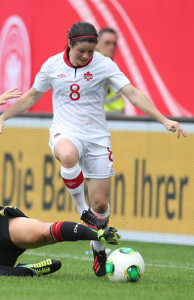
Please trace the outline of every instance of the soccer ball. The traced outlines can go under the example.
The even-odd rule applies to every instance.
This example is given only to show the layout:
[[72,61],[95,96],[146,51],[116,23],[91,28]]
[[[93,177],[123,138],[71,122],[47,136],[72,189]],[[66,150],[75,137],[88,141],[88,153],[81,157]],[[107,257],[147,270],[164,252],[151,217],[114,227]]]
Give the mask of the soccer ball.
[[139,280],[142,276],[144,272],[145,268],[145,264],[143,259],[139,252],[133,249],[129,248],[119,248],[112,252],[109,256],[106,262],[106,274],[109,279],[114,282],[135,282]]

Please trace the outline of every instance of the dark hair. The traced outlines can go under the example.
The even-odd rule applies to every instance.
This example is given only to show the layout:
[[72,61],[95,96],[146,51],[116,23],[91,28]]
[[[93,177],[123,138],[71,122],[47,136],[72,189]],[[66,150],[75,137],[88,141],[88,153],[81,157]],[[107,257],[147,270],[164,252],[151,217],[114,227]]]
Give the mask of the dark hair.
[[[70,44],[73,46],[79,41],[83,42],[84,41],[85,41],[98,44],[97,43],[97,39],[98,35],[96,30],[94,26],[90,23],[83,21],[81,21],[74,24],[73,25],[70,29],[68,33],[68,39],[70,40]],[[78,37],[84,36],[84,38],[80,38]],[[78,38],[77,37],[80,39],[75,39],[73,38]],[[86,37],[88,36],[93,36],[91,37]]]
[[105,28],[101,29],[98,33],[99,38],[105,33],[111,33],[117,35],[117,33],[114,29],[110,28]]

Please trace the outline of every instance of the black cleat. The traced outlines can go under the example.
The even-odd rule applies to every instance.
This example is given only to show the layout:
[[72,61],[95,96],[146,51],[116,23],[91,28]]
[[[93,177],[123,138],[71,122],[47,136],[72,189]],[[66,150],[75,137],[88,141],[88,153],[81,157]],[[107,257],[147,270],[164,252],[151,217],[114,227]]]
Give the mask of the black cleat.
[[93,228],[96,229],[96,230],[105,228],[107,225],[107,221],[103,218],[99,216],[94,213],[89,209],[88,210],[84,210],[82,214],[81,219],[82,220],[84,221],[87,226],[88,224],[88,226]]
[[106,275],[106,267],[105,269],[106,264],[106,260],[107,258],[105,250],[100,251],[98,252],[93,249],[94,261],[93,265],[93,269],[95,273],[95,275],[101,277]]
[[50,274],[55,272],[61,268],[61,262],[59,260],[51,259],[47,259],[43,261],[35,264],[23,264],[19,263],[16,267],[22,267],[26,268],[31,269],[35,277],[36,276],[45,275]]

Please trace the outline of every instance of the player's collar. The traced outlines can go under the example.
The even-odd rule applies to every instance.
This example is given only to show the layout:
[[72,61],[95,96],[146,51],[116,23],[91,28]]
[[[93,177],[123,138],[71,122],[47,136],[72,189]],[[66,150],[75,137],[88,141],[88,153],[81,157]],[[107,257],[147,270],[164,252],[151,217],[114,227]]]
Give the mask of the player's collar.
[[[64,61],[69,67],[74,68],[75,68],[70,62],[68,56],[68,52],[70,48],[67,46],[64,52],[64,57],[63,55]],[[76,66],[76,70],[78,68],[82,68],[86,66],[92,61],[93,57],[93,55],[90,60],[84,65],[77,67]]]

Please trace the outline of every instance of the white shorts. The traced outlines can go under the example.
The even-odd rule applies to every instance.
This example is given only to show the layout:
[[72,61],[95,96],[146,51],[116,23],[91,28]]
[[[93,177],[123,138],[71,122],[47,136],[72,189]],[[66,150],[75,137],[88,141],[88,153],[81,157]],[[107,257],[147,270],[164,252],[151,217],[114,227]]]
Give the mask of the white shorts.
[[65,138],[69,140],[77,147],[79,155],[79,164],[83,172],[84,178],[97,178],[95,179],[108,178],[114,176],[114,172],[112,168],[113,162],[113,155],[111,150],[111,146],[109,138],[107,138],[107,145],[105,146],[100,145],[95,141],[89,142],[91,141],[86,141],[74,136],[65,133],[57,130],[51,131],[50,134],[49,145],[55,157],[55,146],[57,142],[61,139]]

